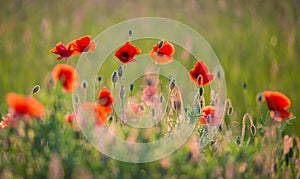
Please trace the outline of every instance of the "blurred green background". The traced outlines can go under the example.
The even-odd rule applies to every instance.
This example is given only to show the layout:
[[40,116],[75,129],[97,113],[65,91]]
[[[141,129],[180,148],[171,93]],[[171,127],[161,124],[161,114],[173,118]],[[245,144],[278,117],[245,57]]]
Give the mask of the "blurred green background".
[[[163,17],[177,20],[195,29],[207,40],[214,50],[224,68],[227,82],[227,96],[232,99],[237,120],[246,112],[256,113],[255,95],[264,90],[277,90],[285,93],[292,101],[291,110],[295,116],[300,116],[300,111],[298,105],[300,97],[297,93],[300,88],[299,68],[300,62],[300,19],[299,15],[300,3],[295,0],[282,1],[276,0],[231,1],[221,0],[201,1],[194,0],[148,1],[139,0],[135,1],[110,0],[64,1],[13,0],[9,1],[1,0],[0,5],[0,85],[0,97],[1,101],[0,112],[3,115],[7,113],[7,107],[5,103],[5,94],[11,91],[28,94],[35,84],[45,85],[45,77],[50,74],[52,69],[57,63],[56,56],[48,51],[59,41],[66,43],[85,34],[94,37],[105,29],[117,23],[134,18],[148,16]],[[288,132],[292,131],[300,135],[298,128],[300,121],[296,119]],[[243,83],[247,83],[247,89],[243,89]]]

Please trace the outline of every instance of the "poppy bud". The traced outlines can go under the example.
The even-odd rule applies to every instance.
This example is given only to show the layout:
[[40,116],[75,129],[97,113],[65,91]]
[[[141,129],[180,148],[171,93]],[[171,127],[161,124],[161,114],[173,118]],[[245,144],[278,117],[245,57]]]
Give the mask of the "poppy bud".
[[118,79],[118,75],[117,71],[114,71],[112,75],[112,82],[115,83],[116,83]]
[[128,31],[129,37],[132,37],[133,33],[133,31],[131,30]]
[[160,103],[163,103],[163,96],[160,96]]
[[176,79],[173,78],[171,81],[170,86],[170,90],[173,90],[175,88],[176,84]]
[[256,127],[253,125],[251,125],[251,133],[254,137],[256,134]]
[[118,69],[118,76],[121,77],[123,73],[123,66],[121,64]]
[[208,115],[206,120],[208,124],[211,122],[211,115],[210,114]]
[[130,84],[130,90],[131,92],[134,88],[134,84]]
[[241,141],[240,136],[239,135],[236,139],[237,144],[239,145]]
[[151,110],[152,117],[156,116],[155,115],[155,111],[156,110],[152,109]]
[[123,99],[124,95],[124,90],[125,92],[124,87],[124,85],[122,84],[120,88],[120,98]]
[[99,83],[102,81],[102,76],[98,76],[97,79]]
[[158,45],[158,49],[162,48],[162,47],[164,44],[164,40],[160,40],[162,41],[159,41]]
[[185,107],[184,110],[186,114],[188,110],[188,109]]
[[88,82],[85,80],[84,79],[81,83],[81,88],[83,89],[87,89],[88,87]]
[[227,112],[227,113],[230,117],[233,113],[233,106],[231,105],[229,105]]
[[35,94],[39,92],[40,90],[40,85],[35,85],[32,90],[32,94]]
[[221,72],[220,68],[217,72],[217,78],[220,79],[221,77]]
[[73,99],[75,103],[75,104],[79,104],[80,103],[80,99],[78,95],[79,94],[75,94],[73,95]]
[[263,102],[263,97],[262,93],[258,93],[260,94],[257,94],[256,99],[257,103],[260,104]]
[[247,83],[245,81],[243,84],[243,89],[247,89]]
[[200,86],[199,91],[199,95],[202,96],[204,95],[204,90],[203,86]]

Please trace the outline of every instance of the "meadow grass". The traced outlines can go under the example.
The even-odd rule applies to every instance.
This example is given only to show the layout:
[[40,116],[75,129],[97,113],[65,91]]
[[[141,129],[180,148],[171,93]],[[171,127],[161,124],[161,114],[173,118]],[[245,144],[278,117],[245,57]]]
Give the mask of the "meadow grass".
[[[7,112],[7,106],[4,100],[6,93],[13,91],[23,94],[29,94],[34,85],[39,84],[45,89],[45,78],[50,75],[53,67],[59,62],[55,60],[56,56],[48,51],[59,41],[67,42],[77,37],[88,35],[94,37],[105,29],[115,24],[129,19],[146,16],[164,17],[177,20],[193,28],[205,37],[218,57],[224,69],[227,88],[227,95],[232,101],[234,108],[234,114],[229,119],[241,122],[244,113],[249,112],[256,118],[257,108],[255,97],[260,92],[267,90],[276,90],[285,93],[291,100],[292,104],[290,109],[296,117],[300,115],[298,104],[300,100],[297,89],[300,89],[300,80],[298,71],[300,52],[300,19],[298,10],[300,6],[296,0],[286,1],[260,1],[256,0],[249,2],[219,0],[209,1],[186,1],[180,0],[156,2],[152,1],[86,1],[39,1],[0,1],[0,84],[0,97],[1,101],[0,113],[3,117]],[[59,121],[49,125],[35,123],[33,128],[40,138],[36,140],[46,139],[54,143],[44,149],[44,144],[31,152],[21,152],[25,150],[30,150],[37,146],[26,144],[25,146],[16,131],[10,130],[3,132],[2,136],[11,136],[11,140],[18,142],[11,148],[2,144],[0,171],[8,176],[12,173],[18,176],[22,176],[26,173],[29,177],[33,175],[43,177],[48,175],[49,163],[59,161],[64,169],[64,176],[70,177],[78,172],[84,176],[123,177],[137,177],[146,176],[159,177],[163,176],[168,177],[176,176],[189,177],[218,177],[218,172],[225,176],[230,169],[241,177],[248,177],[253,175],[273,176],[273,174],[262,171],[258,168],[263,168],[261,162],[272,148],[265,149],[264,134],[252,139],[248,142],[254,145],[239,148],[234,138],[240,134],[236,133],[226,139],[226,132],[219,137],[219,144],[227,144],[228,148],[209,146],[200,156],[207,159],[192,162],[189,145],[180,149],[164,162],[170,166],[165,168],[161,161],[138,165],[115,161],[104,156],[91,147],[89,143],[81,136],[77,139],[73,137],[73,130],[65,125],[62,118],[66,112],[71,110],[71,104],[70,107],[48,117]],[[284,176],[286,170],[296,176],[295,166],[284,167],[284,157],[281,153],[277,158],[278,164],[282,170],[276,177]],[[299,120],[295,118],[283,133],[300,135],[298,128],[300,124]],[[33,171],[28,171],[24,168],[28,164],[14,162],[14,157],[34,159],[30,164]],[[52,107],[44,91],[37,95],[48,108]],[[65,136],[57,140],[53,139],[55,131]],[[8,151],[16,154],[8,158],[3,158]],[[271,168],[273,164],[271,160],[265,159]],[[238,171],[243,169],[242,165],[247,165],[244,173]],[[79,57],[75,57],[71,63],[75,64]],[[102,163],[92,162],[96,157]],[[25,135],[23,140],[33,140]],[[271,141],[272,146],[276,145],[276,141]],[[62,126],[66,131],[58,130]],[[294,147],[295,156],[299,156]],[[65,100],[71,100],[69,95]],[[50,132],[44,134],[45,129]],[[242,88],[245,83],[247,88]],[[187,65],[193,67],[193,63]],[[214,152],[219,149],[223,151]]]

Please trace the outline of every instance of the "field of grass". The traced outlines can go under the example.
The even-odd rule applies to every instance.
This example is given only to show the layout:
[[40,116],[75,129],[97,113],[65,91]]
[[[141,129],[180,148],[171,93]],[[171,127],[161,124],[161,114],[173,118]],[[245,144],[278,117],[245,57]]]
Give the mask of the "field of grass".
[[[5,100],[5,95],[9,92],[16,92],[22,94],[29,94],[33,86],[37,84],[41,85],[41,91],[37,96],[45,105],[50,110],[54,104],[55,96],[48,97],[44,90],[46,85],[46,77],[50,75],[53,67],[58,63],[64,63],[55,60],[56,56],[48,51],[59,41],[66,42],[85,35],[97,36],[103,30],[117,23],[134,18],[149,16],[170,18],[183,23],[195,29],[206,39],[215,52],[224,68],[227,88],[227,97],[231,99],[234,109],[234,113],[229,119],[239,123],[239,131],[244,113],[248,112],[256,118],[257,111],[256,96],[259,92],[267,90],[274,90],[282,92],[291,99],[291,106],[290,110],[296,117],[283,133],[299,137],[300,133],[300,122],[297,118],[300,114],[298,105],[300,98],[297,91],[300,87],[299,70],[300,60],[300,5],[296,0],[284,1],[236,1],[217,0],[209,1],[185,0],[163,1],[121,1],[97,0],[82,1],[76,0],[71,2],[63,1],[12,0],[0,2],[0,100],[0,116],[5,116],[8,110]],[[219,132],[216,140],[218,147],[213,144],[199,154],[198,160],[194,160],[193,155],[197,155],[189,143],[174,153],[169,157],[159,161],[142,164],[130,164],[117,161],[104,156],[91,146],[80,133],[74,138],[72,129],[63,122],[63,115],[71,110],[71,106],[64,108],[55,113],[46,114],[48,119],[59,119],[42,123],[35,121],[28,131],[34,131],[36,138],[13,129],[0,131],[0,172],[2,176],[8,176],[43,177],[48,176],[49,172],[55,173],[59,176],[72,177],[94,177],[98,176],[115,178],[130,177],[180,177],[184,178],[230,176],[234,173],[239,177],[249,177],[253,175],[265,177],[270,176],[281,177],[286,176],[295,177],[299,171],[299,149],[294,145],[291,165],[286,165],[286,156],[280,152],[284,145],[282,137],[277,133],[278,140],[262,132],[256,137],[250,137],[249,144],[239,147],[236,142],[237,133]],[[267,172],[267,166],[271,167],[275,164],[273,160],[265,156],[273,152],[273,146],[278,147],[274,159],[280,173]],[[11,145],[6,144],[5,136],[10,136]],[[44,140],[49,140],[49,146],[40,145]],[[76,56],[71,63],[75,65],[80,56]],[[26,131],[29,126],[22,124]],[[66,95],[65,102],[71,97]],[[57,167],[50,167],[51,163]],[[193,62],[188,66],[193,67]],[[58,141],[57,136],[61,136]]]

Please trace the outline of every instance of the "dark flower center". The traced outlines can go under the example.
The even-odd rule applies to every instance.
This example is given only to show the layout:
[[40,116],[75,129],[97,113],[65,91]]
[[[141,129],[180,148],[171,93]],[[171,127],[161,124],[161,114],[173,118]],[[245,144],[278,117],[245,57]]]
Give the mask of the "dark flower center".
[[124,58],[128,58],[129,56],[130,55],[126,52],[123,52],[122,55]]

